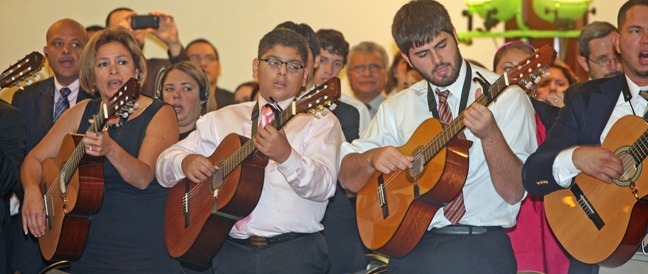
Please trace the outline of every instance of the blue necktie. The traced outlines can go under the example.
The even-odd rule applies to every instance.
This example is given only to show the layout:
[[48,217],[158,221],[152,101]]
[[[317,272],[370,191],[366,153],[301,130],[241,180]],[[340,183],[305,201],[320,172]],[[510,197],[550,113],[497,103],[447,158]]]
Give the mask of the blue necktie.
[[64,87],[59,91],[61,96],[57,101],[55,105],[55,110],[53,120],[54,122],[59,118],[62,113],[70,107],[69,101],[67,97],[71,92],[70,88]]

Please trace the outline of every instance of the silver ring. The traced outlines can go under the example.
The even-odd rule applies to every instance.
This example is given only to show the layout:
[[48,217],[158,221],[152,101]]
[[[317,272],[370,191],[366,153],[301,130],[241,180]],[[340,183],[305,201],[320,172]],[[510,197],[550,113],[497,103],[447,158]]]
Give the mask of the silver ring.
[[89,147],[90,152],[91,151],[93,151],[93,147],[91,144]]

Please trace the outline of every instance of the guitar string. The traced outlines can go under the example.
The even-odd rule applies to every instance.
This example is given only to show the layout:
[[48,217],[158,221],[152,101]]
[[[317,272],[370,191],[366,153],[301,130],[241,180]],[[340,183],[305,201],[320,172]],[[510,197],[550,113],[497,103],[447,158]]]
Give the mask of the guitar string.
[[[427,165],[447,144],[451,139],[461,131],[465,125],[463,122],[464,112],[461,112],[440,134],[434,137],[432,141],[428,143],[420,150],[412,156],[415,158],[424,153],[425,159],[423,166]],[[505,77],[500,77],[493,85],[488,92],[493,100],[502,93],[503,89],[507,87],[505,83],[502,87],[502,81]],[[388,185],[396,179],[404,170],[398,170],[391,175],[383,184],[383,188],[387,189]],[[482,95],[474,102],[485,105],[490,103],[487,97]],[[416,162],[411,169],[420,170],[421,166],[418,164],[421,162]]]
[[[85,150],[84,148],[85,144],[82,139],[75,148],[71,155],[69,160],[65,163],[63,168],[57,175],[56,179],[56,183],[58,183],[58,187],[50,187],[45,195],[48,199],[52,199],[52,195],[56,192],[60,192],[61,190],[62,184],[67,184],[75,172],[68,172],[71,170],[71,166],[75,166],[74,171],[78,167],[78,163],[83,156],[85,156]],[[104,122],[105,120],[102,115],[98,115],[98,120],[93,122],[90,127],[94,132],[98,132],[99,124]],[[109,100],[108,109],[113,109],[118,101],[119,97],[117,97],[110,101]],[[103,110],[100,106],[99,114],[103,113]],[[65,173],[61,173],[61,171],[69,171]],[[61,178],[64,174],[66,178]]]

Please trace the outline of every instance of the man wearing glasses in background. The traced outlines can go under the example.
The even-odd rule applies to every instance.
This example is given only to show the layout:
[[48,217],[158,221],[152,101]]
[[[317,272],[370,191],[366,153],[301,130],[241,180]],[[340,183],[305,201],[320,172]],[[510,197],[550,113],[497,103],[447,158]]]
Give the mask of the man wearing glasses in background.
[[199,38],[189,43],[186,47],[187,54],[192,62],[200,66],[207,76],[210,84],[210,90],[214,93],[209,95],[207,102],[207,112],[215,110],[235,103],[234,94],[230,91],[218,87],[217,83],[221,72],[221,66],[218,52],[214,45],[205,39]]
[[323,229],[321,223],[329,198],[333,196],[338,172],[339,148],[345,138],[335,115],[299,115],[293,118],[280,130],[264,122],[274,115],[272,108],[287,109],[306,83],[307,75],[304,68],[308,57],[307,43],[301,35],[289,29],[278,28],[265,35],[259,43],[258,57],[253,60],[253,75],[260,87],[258,101],[243,103],[208,113],[198,121],[196,131],[185,139],[172,146],[161,154],[157,162],[157,175],[161,185],[171,187],[185,177],[197,183],[210,177],[218,168],[205,157],[211,154],[227,135],[233,133],[248,137],[253,136],[254,147],[270,159],[264,173],[262,192],[257,205],[250,215],[240,220],[233,226],[220,250],[213,260],[214,273],[326,273],[330,263],[326,243],[321,233]]
[[373,42],[367,42],[365,41],[353,47],[349,54],[349,66],[347,73],[350,85],[355,97],[362,102],[368,107],[372,119],[377,111],[379,106],[386,98],[383,92],[386,86],[387,81],[386,68],[388,64],[388,57],[385,49],[381,46]]
[[588,72],[591,80],[615,76],[622,73],[622,67],[619,54],[614,50],[613,38],[619,35],[616,27],[609,23],[596,21],[585,26],[578,37],[579,55],[577,58],[579,65]]

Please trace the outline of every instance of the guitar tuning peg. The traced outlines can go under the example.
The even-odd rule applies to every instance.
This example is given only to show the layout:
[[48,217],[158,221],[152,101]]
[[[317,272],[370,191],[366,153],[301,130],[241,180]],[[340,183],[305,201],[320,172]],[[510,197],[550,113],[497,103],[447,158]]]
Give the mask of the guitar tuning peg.
[[122,118],[126,119],[129,115],[129,113],[125,112],[121,114]]
[[532,83],[527,81],[525,81],[526,83],[524,85],[526,89],[531,89],[532,85]]
[[34,82],[31,80],[27,80],[26,82],[26,86],[27,84],[28,86],[32,84]]
[[321,119],[323,117],[321,112],[316,112],[315,114],[314,112],[314,117],[318,119]]
[[537,84],[540,82],[541,78],[540,76],[536,75],[535,77],[534,75],[533,81],[536,85]]
[[36,81],[40,80],[41,79],[41,75],[40,74],[36,74],[34,78]]
[[133,108],[129,108],[127,111],[129,115],[130,114],[134,112],[134,109]]
[[138,103],[134,103],[133,106],[134,110],[135,109],[139,108],[139,104]]

